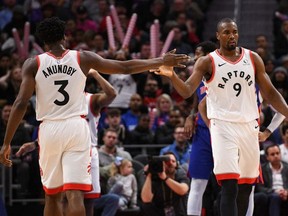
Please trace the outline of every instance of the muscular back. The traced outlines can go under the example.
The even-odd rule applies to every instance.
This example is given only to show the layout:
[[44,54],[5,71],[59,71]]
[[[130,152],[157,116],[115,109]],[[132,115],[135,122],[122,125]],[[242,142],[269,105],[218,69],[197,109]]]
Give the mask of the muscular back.
[[77,51],[66,50],[62,55],[62,57],[56,57],[50,53],[46,53],[42,54],[37,57],[38,65],[38,69],[35,78],[36,83],[35,87],[36,93],[36,114],[37,120],[53,120],[69,118],[75,116],[86,115],[88,111],[87,105],[85,100],[84,87],[85,89],[86,78],[79,65],[79,57]]

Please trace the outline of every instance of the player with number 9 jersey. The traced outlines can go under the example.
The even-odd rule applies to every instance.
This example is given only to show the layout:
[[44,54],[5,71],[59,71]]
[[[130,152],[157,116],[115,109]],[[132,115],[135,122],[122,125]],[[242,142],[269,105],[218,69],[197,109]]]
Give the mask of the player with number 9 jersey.
[[[207,115],[209,119],[217,119],[225,121],[238,122],[249,122],[259,118],[259,110],[258,112],[255,84],[255,70],[253,61],[251,57],[251,51],[246,49],[242,48],[242,52],[238,61],[232,62],[220,55],[219,51],[217,50],[209,54],[212,62],[212,75],[210,79],[204,82],[206,87],[207,101]],[[226,102],[228,98],[229,103]]]

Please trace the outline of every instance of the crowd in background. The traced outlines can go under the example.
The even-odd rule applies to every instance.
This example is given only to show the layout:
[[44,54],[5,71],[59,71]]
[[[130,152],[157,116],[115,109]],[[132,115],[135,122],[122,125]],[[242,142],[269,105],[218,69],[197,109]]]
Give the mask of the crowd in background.
[[[187,54],[193,57],[196,45],[203,40],[203,32],[205,28],[206,13],[212,0],[84,0],[1,0],[0,5],[0,107],[1,111],[0,130],[0,142],[4,140],[5,129],[12,105],[18,93],[21,82],[21,67],[25,59],[17,49],[12,29],[17,29],[21,41],[25,33],[25,23],[30,22],[28,56],[32,57],[40,53],[34,44],[38,45],[45,51],[45,46],[34,36],[36,24],[45,18],[57,16],[66,21],[66,48],[78,50],[90,50],[105,58],[121,60],[127,60],[135,58],[146,59],[151,58],[150,27],[157,19],[160,27],[159,46],[163,45],[171,29],[175,33],[170,45],[169,50],[176,48],[176,52]],[[98,139],[101,171],[106,180],[110,179],[105,170],[118,156],[131,160],[143,152],[141,147],[129,148],[129,145],[160,145],[149,149],[148,153],[152,155],[158,155],[163,152],[162,147],[173,144],[175,148],[169,150],[174,152],[185,169],[188,161],[188,154],[191,140],[184,139],[183,133],[177,131],[179,125],[183,127],[185,119],[190,113],[194,97],[185,100],[178,94],[166,78],[147,72],[134,75],[103,75],[117,91],[117,97],[109,106],[102,111],[98,129],[99,133]],[[279,4],[278,12],[274,18],[274,41],[269,41],[265,34],[255,35],[256,52],[260,55],[264,62],[266,70],[273,84],[288,103],[288,2],[281,0]],[[21,158],[21,162],[14,174],[16,179],[23,187],[18,192],[17,196],[22,198],[37,197],[42,196],[37,163],[37,152],[33,152]],[[123,32],[126,32],[132,15],[137,13],[137,21],[128,46],[123,47],[118,34],[115,32],[115,48],[109,46],[106,17],[111,15],[111,5],[115,6]],[[39,123],[35,117],[35,98],[32,97],[23,122],[17,131],[13,139],[12,146],[20,146],[24,143],[35,140]],[[265,146],[271,143],[283,144],[281,151],[283,161],[288,161],[288,131],[286,127],[288,123],[287,118],[260,148],[264,151]],[[261,107],[261,128],[266,129],[276,111],[264,101]],[[93,93],[101,91],[100,86],[92,79],[87,79],[86,91]],[[185,81],[193,71],[193,63],[184,69],[177,69],[177,74]],[[108,128],[117,132],[117,137],[113,143],[106,137]],[[112,146],[121,154],[106,160],[110,149],[104,145]],[[263,163],[268,161],[263,157]]]

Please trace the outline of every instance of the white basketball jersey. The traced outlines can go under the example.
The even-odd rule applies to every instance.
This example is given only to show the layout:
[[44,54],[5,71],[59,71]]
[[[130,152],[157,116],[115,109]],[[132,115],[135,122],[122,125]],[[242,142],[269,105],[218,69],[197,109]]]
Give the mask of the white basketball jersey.
[[92,94],[86,93],[86,101],[88,105],[88,113],[86,117],[86,119],[88,123],[90,131],[91,137],[92,146],[97,146],[98,142],[98,129],[97,129],[99,121],[101,115],[99,114],[96,116],[93,112],[92,103],[91,98]]
[[123,74],[113,74],[109,76],[109,82],[114,88],[117,92],[117,96],[109,106],[109,107],[113,107],[128,108],[129,106],[131,96],[136,93],[137,90],[137,86],[135,81],[131,75]]
[[49,120],[54,120],[65,119],[76,116],[86,115],[88,111],[88,107],[85,98],[84,90],[86,82],[86,78],[79,65],[80,60],[79,53],[76,51],[66,50],[61,57],[56,57],[50,53],[47,52],[37,56],[38,66],[38,70],[35,77],[36,85],[35,87],[36,91],[36,117],[38,121]]
[[212,62],[212,75],[210,80],[204,82],[206,87],[207,99],[207,115],[209,119],[218,119],[233,122],[248,122],[259,118],[259,114],[257,104],[255,82],[255,68],[251,51],[243,48],[242,48],[241,57],[236,62],[232,62],[220,55],[219,51],[217,50],[209,54]]

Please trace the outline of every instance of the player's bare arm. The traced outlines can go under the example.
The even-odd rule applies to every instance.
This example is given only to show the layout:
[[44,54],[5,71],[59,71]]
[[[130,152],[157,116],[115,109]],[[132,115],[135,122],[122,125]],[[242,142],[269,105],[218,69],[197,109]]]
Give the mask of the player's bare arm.
[[98,114],[102,108],[110,104],[115,98],[117,94],[115,90],[111,84],[99,74],[96,70],[92,69],[89,70],[89,75],[91,75],[99,84],[103,92],[97,93],[92,95],[91,97],[93,109],[94,114]]
[[11,166],[13,162],[9,159],[10,153],[10,144],[13,137],[26,111],[27,105],[35,89],[35,74],[37,70],[37,63],[35,58],[31,58],[26,60],[22,68],[22,81],[19,92],[15,101],[13,105],[7,125],[6,134],[4,138],[3,146],[2,146],[0,154],[0,162],[6,166]]
[[256,73],[256,82],[258,85],[260,89],[262,95],[264,99],[268,101],[276,110],[285,116],[288,117],[288,107],[283,97],[276,89],[271,82],[269,77],[265,71],[264,63],[263,62],[260,56],[254,52],[253,53],[253,57],[255,65]]
[[98,71],[105,74],[131,74],[138,73],[149,70],[155,68],[159,68],[161,65],[177,67],[181,67],[181,68],[185,67],[185,63],[190,60],[190,57],[184,54],[175,54],[171,52],[166,53],[163,57],[141,60],[142,59],[136,60],[120,61],[108,59],[105,59],[95,53],[87,51],[84,51],[80,53],[81,68],[84,72],[90,70],[88,69],[93,68]]
[[184,132],[186,136],[190,138],[194,132],[195,128],[195,122],[194,124],[195,119],[195,115],[198,109],[198,98],[196,92],[193,95],[192,109],[191,110],[190,115],[186,117],[184,125]]
[[203,56],[205,57],[200,57],[195,64],[193,70],[193,72],[189,78],[184,82],[179,78],[176,74],[171,77],[171,79],[173,86],[181,96],[185,99],[186,99],[192,96],[192,95],[200,84],[202,80],[205,75],[211,73],[210,71],[212,71],[211,66],[211,61],[209,57],[207,56]]
[[207,109],[206,100],[206,96],[199,102],[198,107],[198,109],[201,116],[207,127],[209,127],[209,120],[207,116]]

